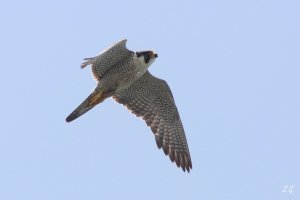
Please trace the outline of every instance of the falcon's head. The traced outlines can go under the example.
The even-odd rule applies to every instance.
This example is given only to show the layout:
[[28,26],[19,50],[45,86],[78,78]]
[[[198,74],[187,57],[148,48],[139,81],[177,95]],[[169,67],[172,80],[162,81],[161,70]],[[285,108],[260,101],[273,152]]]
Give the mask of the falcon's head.
[[141,52],[136,52],[137,59],[141,60],[142,61],[147,65],[149,65],[153,63],[154,61],[158,56],[156,52],[152,51],[139,51]]

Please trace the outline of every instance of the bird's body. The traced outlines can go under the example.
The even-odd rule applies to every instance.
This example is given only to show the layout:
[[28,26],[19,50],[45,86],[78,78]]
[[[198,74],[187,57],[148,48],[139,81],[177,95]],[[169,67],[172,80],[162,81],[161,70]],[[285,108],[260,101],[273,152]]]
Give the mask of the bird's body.
[[94,76],[98,83],[94,90],[65,120],[69,122],[77,118],[107,98],[112,97],[118,102],[124,105],[136,115],[143,118],[150,127],[155,135],[157,145],[160,149],[162,147],[166,155],[169,155],[170,159],[183,169],[189,171],[192,167],[191,160],[182,124],[170,89],[166,82],[151,75],[148,70],[149,66],[153,63],[158,54],[152,51],[133,52],[126,48],[126,40],[122,40],[95,57],[85,59],[86,61],[81,65],[82,69],[88,65],[92,65],[92,71]]

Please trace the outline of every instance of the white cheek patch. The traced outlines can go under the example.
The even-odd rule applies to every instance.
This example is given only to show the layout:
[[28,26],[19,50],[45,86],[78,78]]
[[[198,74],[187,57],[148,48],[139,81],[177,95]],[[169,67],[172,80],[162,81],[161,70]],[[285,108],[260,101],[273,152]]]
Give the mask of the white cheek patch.
[[139,77],[143,75],[148,69],[150,65],[154,62],[155,59],[149,59],[151,60],[147,63],[146,64],[143,56],[137,57],[135,54],[134,56],[135,63],[137,70],[137,76]]

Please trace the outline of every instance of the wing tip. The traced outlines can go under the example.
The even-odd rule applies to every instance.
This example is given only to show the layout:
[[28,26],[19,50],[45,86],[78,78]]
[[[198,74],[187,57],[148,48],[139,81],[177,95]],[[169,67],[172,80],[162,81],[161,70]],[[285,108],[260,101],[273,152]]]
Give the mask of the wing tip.
[[85,60],[80,66],[81,70],[82,69],[89,65],[92,65],[94,60],[96,59],[93,57],[90,58],[86,58],[82,59]]
[[177,153],[177,152],[173,150],[172,152],[171,149],[168,153],[170,160],[176,164],[178,168],[181,168],[185,173],[187,170],[188,174],[192,168],[192,163],[191,158],[189,154],[190,153],[185,152],[181,153]]
[[179,167],[181,167],[184,172],[188,171],[186,172],[190,173],[190,171],[192,168],[192,167],[191,163],[187,165],[185,165],[181,163]]

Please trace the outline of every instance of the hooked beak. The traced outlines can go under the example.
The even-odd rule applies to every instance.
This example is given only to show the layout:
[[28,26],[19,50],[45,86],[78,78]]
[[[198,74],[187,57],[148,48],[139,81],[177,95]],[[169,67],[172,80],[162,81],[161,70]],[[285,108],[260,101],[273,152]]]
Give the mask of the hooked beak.
[[157,58],[158,56],[159,55],[155,52],[151,52],[151,53],[150,57],[153,58]]

